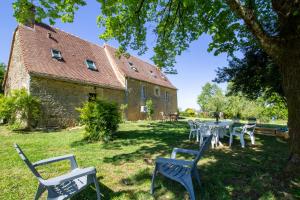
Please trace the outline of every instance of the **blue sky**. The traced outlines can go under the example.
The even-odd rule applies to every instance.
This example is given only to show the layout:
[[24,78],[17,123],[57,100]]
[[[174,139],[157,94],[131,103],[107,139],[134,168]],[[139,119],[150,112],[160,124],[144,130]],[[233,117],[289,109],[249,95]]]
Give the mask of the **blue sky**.
[[[227,66],[227,58],[225,54],[214,56],[213,53],[208,53],[207,48],[210,41],[210,36],[204,35],[197,41],[193,42],[188,50],[187,50],[181,55],[176,58],[177,62],[174,68],[178,70],[178,75],[168,75],[168,77],[178,89],[178,107],[182,109],[189,107],[199,109],[199,107],[196,102],[197,100],[197,96],[201,93],[201,89],[204,84],[214,79],[216,74],[215,71],[218,67]],[[100,12],[100,4],[95,1],[86,1],[88,2],[87,6],[80,8],[76,14],[74,22],[69,24],[65,24],[58,21],[56,22],[55,27],[78,36],[81,38],[100,45],[103,45],[104,41],[100,40],[98,36],[103,30],[98,27],[96,23],[96,19]],[[17,23],[13,16],[12,0],[5,1],[1,1],[0,10],[1,27],[2,27],[0,35],[0,62],[8,63],[8,59],[13,32],[17,25]],[[147,45],[149,49],[144,55],[140,56],[145,60],[151,63],[154,63],[149,59],[153,56],[153,52],[151,48],[154,44],[154,37],[156,36],[150,34],[147,40]],[[109,41],[108,43],[113,46],[117,47],[118,43],[115,41]],[[136,52],[129,51],[132,55],[136,55]],[[224,89],[227,85],[223,84],[220,86]]]

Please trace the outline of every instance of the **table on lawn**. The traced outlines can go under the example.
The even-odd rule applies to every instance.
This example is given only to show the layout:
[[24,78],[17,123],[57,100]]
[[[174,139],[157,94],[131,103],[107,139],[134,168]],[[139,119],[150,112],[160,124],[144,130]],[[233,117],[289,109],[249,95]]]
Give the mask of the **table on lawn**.
[[209,127],[210,133],[210,134],[214,134],[214,139],[216,147],[217,145],[222,146],[224,145],[220,142],[219,138],[223,138],[226,134],[226,129],[229,129],[230,125],[234,124],[233,123],[232,121],[221,121],[219,122],[205,122],[203,123],[204,125]]

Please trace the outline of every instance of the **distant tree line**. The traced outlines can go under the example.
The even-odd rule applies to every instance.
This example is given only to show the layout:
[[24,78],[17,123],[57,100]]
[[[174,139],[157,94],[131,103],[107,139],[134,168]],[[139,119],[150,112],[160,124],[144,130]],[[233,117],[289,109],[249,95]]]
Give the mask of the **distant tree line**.
[[[224,118],[234,118],[245,119],[254,117],[262,121],[268,121],[272,119],[278,119],[287,120],[287,114],[288,114],[285,100],[276,92],[270,93],[262,93],[256,98],[249,98],[241,92],[232,92],[232,83],[229,83],[226,91],[223,91],[217,84],[213,83],[207,83],[202,87],[202,91],[198,97],[197,103],[198,103],[201,109],[200,115],[203,117],[209,116],[212,117],[216,112],[222,114]],[[192,112],[189,110],[190,114]]]

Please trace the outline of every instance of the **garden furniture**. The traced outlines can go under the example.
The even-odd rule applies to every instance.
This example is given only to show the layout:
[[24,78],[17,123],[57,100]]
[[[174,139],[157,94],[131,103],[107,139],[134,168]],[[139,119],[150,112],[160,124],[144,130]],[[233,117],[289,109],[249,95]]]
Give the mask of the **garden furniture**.
[[240,142],[243,149],[245,146],[244,135],[247,134],[249,135],[251,140],[251,144],[254,145],[255,143],[254,131],[255,131],[256,124],[247,124],[242,127],[234,127],[232,131],[230,133],[229,146],[231,146],[233,141],[233,136],[237,136],[240,137]]
[[200,138],[200,146],[203,140],[203,137],[206,137],[211,134],[213,135],[212,141],[211,142],[212,148],[214,148],[218,146],[222,146],[224,145],[220,142],[219,138],[224,136],[226,132],[226,130],[230,125],[233,122],[224,121],[222,122],[217,122],[219,123],[213,122],[207,122],[203,123],[201,127],[198,128],[198,134]]
[[[171,155],[171,158],[162,158],[160,157],[156,159],[154,173],[153,171],[150,193],[153,194],[154,190],[154,184],[156,176],[159,173],[183,185],[188,192],[191,200],[195,200],[195,194],[193,186],[193,179],[194,177],[201,188],[200,174],[197,168],[197,164],[200,159],[203,155],[204,151],[208,148],[212,138],[212,134],[210,136],[206,138],[200,147],[199,151],[191,150],[186,149],[174,148]],[[183,153],[190,154],[196,157],[190,161],[186,160],[182,160],[176,159],[177,153]]]
[[164,112],[160,112],[160,114],[162,118],[161,119],[163,122],[167,120],[167,114],[166,116]]
[[[16,143],[14,146],[19,155],[24,162],[38,180],[39,184],[37,191],[35,195],[35,200],[39,199],[43,192],[47,190],[48,191],[47,198],[49,200],[62,200],[67,199],[73,196],[89,185],[91,184],[95,184],[97,196],[97,200],[100,200],[100,190],[98,182],[96,176],[96,170],[94,167],[84,168],[83,169],[79,168],[75,159],[74,155],[67,155],[45,159],[34,163],[31,163],[19,146]],[[39,173],[36,168],[39,166],[48,164],[64,160],[69,160],[71,167],[71,171],[63,175],[62,175],[48,179],[43,179]]]
[[[190,128],[189,139],[190,141],[191,139],[191,138],[196,136],[197,138],[198,132],[196,125],[192,120],[188,120],[187,122]],[[197,140],[198,142],[198,137]]]

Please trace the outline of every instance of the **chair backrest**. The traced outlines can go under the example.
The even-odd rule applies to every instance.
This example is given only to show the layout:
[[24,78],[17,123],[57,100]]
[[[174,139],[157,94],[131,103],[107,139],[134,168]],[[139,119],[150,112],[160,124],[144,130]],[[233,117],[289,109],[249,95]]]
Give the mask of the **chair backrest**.
[[256,118],[252,117],[250,118],[248,118],[248,123],[246,124],[251,125],[257,124],[256,123]]
[[209,135],[211,136],[206,137],[202,144],[201,144],[198,155],[196,157],[193,161],[195,166],[196,166],[198,162],[203,155],[204,151],[208,149],[211,143],[211,142],[213,135]]
[[40,175],[35,168],[29,160],[21,149],[17,144],[14,144],[14,147],[23,161],[24,161],[27,166],[31,171],[38,179],[42,177]]
[[192,120],[189,120],[187,121],[191,129],[194,129],[195,128],[194,123]]
[[208,137],[210,134],[211,136],[211,131],[209,126],[205,124],[203,124],[199,127],[200,133],[201,134],[203,135],[201,136]]
[[249,132],[253,133],[255,131],[256,125],[257,124],[247,124],[243,126],[243,130],[244,134],[245,132]]

